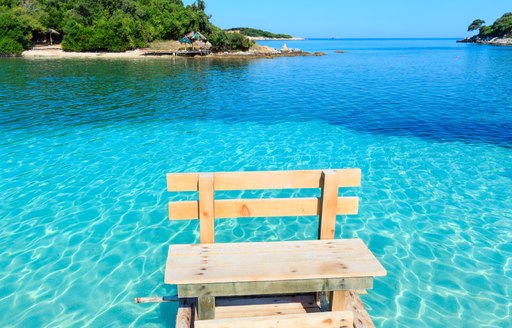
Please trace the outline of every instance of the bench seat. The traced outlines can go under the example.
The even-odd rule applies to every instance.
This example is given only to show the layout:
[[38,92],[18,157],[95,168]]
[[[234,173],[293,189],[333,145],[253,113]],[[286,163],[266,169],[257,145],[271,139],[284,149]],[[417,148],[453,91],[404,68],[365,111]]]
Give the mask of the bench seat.
[[319,279],[330,279],[364,277],[384,276],[386,271],[365,244],[359,239],[341,239],[337,240],[314,240],[283,242],[272,242],[209,244],[171,245],[169,249],[165,275],[165,283],[180,285],[196,285],[224,283],[262,282]]
[[[170,245],[165,273],[165,283],[176,285],[181,305],[178,311],[177,328],[187,328],[187,321],[198,327],[294,327],[340,327],[348,325],[358,328],[374,327],[356,291],[373,288],[373,277],[386,275],[386,271],[372,253],[360,239],[336,239],[336,215],[354,215],[358,213],[359,201],[358,197],[339,195],[339,188],[360,187],[361,171],[357,169],[326,170],[242,172],[171,173],[167,175],[168,192],[198,192],[198,200],[174,201],[169,202],[169,219],[174,220],[199,220],[199,245]],[[215,244],[215,225],[217,219],[235,219],[247,217],[283,217],[289,216],[318,216],[318,240],[250,243],[235,243]],[[258,198],[216,199],[215,191],[285,189],[313,189],[320,188],[320,197]],[[309,294],[318,304],[292,301],[293,294]],[[262,297],[272,301],[267,304],[261,303]],[[346,311],[354,318],[346,321]]]

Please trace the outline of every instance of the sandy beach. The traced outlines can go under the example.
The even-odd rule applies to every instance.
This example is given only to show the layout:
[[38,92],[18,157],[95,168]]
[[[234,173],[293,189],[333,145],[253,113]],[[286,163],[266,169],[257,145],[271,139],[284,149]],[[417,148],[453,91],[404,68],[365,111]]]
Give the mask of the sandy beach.
[[130,51],[122,52],[64,52],[58,44],[53,46],[40,46],[27,50],[22,53],[22,57],[27,58],[50,58],[54,59],[69,58],[104,58],[106,59],[123,58],[127,59],[132,58],[141,58],[146,57],[145,55],[146,51],[138,49]]
[[[53,45],[51,46],[37,46],[22,53],[22,57],[30,59],[52,59],[75,58],[81,59],[85,58],[108,59],[129,59],[152,58],[186,58],[179,56],[175,56],[164,50],[158,51],[150,49],[137,49],[124,52],[69,52],[63,51],[59,45]],[[263,58],[286,57],[307,56],[321,56],[325,53],[312,53],[301,51],[292,51],[282,52],[270,47],[258,45],[247,51],[214,53],[204,56],[195,56],[198,58]]]

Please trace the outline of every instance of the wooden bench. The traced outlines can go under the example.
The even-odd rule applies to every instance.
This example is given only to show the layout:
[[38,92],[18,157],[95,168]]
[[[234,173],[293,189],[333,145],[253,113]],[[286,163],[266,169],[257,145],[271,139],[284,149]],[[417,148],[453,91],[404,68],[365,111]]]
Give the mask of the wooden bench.
[[[356,291],[372,289],[374,276],[385,276],[386,271],[363,242],[359,239],[347,239],[335,240],[336,215],[358,214],[358,197],[339,197],[339,187],[360,187],[361,173],[359,169],[329,170],[204,173],[175,173],[167,175],[168,192],[199,191],[199,200],[169,202],[169,215],[171,220],[184,220],[199,219],[201,244],[170,245],[165,275],[165,283],[177,285],[181,306],[178,312],[177,327],[189,327],[193,322],[198,327],[337,327],[345,326],[373,327]],[[319,216],[319,240],[276,242],[214,244],[215,219],[222,218],[307,216]],[[321,197],[303,198],[234,199],[215,200],[214,191],[277,189],[291,189],[321,188]]]

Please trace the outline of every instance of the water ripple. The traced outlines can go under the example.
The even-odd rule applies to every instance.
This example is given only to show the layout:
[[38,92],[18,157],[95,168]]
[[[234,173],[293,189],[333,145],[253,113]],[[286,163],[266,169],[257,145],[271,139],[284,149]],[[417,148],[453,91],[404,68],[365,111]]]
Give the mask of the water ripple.
[[[510,50],[456,45],[435,40],[431,48],[406,47],[378,46],[382,41],[366,41],[342,56],[248,61],[185,60],[97,61],[29,61],[13,59],[0,60],[0,151],[4,159],[0,165],[0,247],[4,255],[0,260],[0,312],[13,314],[0,317],[1,327],[103,327],[126,326],[163,327],[174,320],[175,304],[141,306],[132,303],[136,296],[175,294],[175,287],[162,284],[167,245],[199,241],[197,222],[169,222],[165,204],[172,199],[196,198],[196,194],[172,194],[165,192],[165,172],[195,171],[296,169],[359,167],[363,170],[363,187],[346,192],[362,197],[359,216],[338,218],[337,237],[361,237],[388,269],[388,276],[376,280],[375,287],[364,300],[379,327],[508,327],[511,321],[509,301],[512,297],[511,226],[512,218],[511,83],[504,72],[510,71]],[[316,239],[318,218],[217,220],[215,237],[219,242]],[[311,196],[310,191],[301,190],[282,195]],[[249,197],[276,196],[272,192],[244,194]],[[238,195],[219,193],[219,197]],[[344,44],[330,45],[340,49]]]

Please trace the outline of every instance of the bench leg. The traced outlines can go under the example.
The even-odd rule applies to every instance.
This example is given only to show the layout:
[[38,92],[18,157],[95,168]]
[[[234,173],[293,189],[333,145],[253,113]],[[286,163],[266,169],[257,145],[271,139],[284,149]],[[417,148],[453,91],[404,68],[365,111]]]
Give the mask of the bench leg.
[[198,319],[201,320],[207,320],[214,319],[215,317],[215,297],[211,296],[205,296],[203,297],[198,297]]
[[330,311],[340,311],[349,310],[348,307],[350,299],[349,291],[334,291],[330,293],[329,300],[329,307]]

